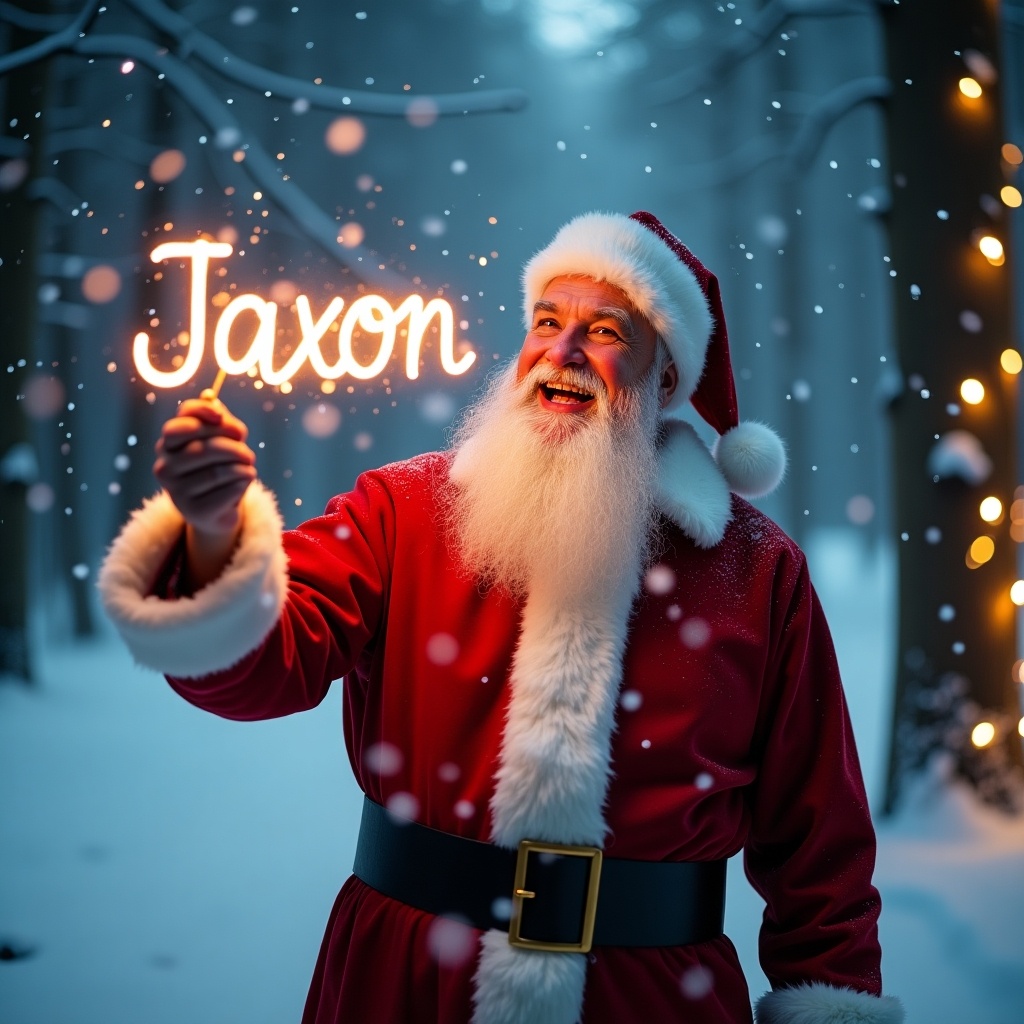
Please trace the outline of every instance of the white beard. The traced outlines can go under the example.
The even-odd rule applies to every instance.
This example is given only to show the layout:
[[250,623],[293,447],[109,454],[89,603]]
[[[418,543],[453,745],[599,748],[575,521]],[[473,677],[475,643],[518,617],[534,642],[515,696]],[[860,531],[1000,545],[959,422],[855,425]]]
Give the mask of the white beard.
[[[456,486],[448,505],[448,524],[466,568],[487,584],[496,584],[519,598],[539,588],[573,599],[586,592],[588,603],[620,589],[629,576],[637,576],[645,560],[655,520],[659,427],[659,383],[663,366],[659,359],[648,373],[610,402],[602,381],[591,369],[538,367],[519,383],[513,363],[492,380],[485,393],[468,411],[453,437],[456,454],[451,476]],[[595,394],[597,407],[583,417],[547,412],[537,404],[536,390],[541,382],[569,383]]]

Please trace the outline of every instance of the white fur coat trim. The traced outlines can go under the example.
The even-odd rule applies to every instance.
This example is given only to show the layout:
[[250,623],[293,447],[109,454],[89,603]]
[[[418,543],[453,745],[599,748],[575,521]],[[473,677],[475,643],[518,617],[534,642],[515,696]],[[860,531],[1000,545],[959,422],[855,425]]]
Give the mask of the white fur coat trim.
[[729,485],[708,449],[690,424],[681,420],[666,418],[665,423],[668,434],[659,456],[658,504],[662,512],[671,519],[701,548],[713,547],[722,540],[731,515],[731,501]]
[[[610,752],[630,607],[638,585],[639,565],[614,593],[598,596],[585,590],[574,602],[561,585],[549,594],[543,580],[535,581],[524,608],[520,638],[510,676],[512,694],[504,731],[492,807],[492,840],[498,845],[514,849],[522,838],[603,847],[606,828],[603,811],[610,774]],[[584,954],[541,953],[509,947],[507,934],[496,930],[485,935],[475,980],[473,1024],[575,1024],[581,1012],[586,969]]]
[[273,494],[257,482],[250,486],[243,499],[243,526],[237,548],[222,574],[192,597],[166,601],[150,594],[154,579],[181,535],[183,518],[163,491],[134,513],[112,545],[100,571],[98,585],[104,607],[138,664],[178,677],[199,677],[231,666],[260,645],[279,618],[287,592],[287,561],[281,542],[282,522]]
[[755,1006],[755,1019],[758,1024],[900,1024],[904,1019],[904,1010],[898,999],[890,996],[879,997],[845,988],[838,988],[821,983],[810,983],[767,993],[758,1000]]

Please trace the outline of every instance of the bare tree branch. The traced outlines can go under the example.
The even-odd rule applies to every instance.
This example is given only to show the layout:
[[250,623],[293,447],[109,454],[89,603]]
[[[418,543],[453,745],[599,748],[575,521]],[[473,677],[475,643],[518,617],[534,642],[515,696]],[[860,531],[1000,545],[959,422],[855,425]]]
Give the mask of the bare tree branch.
[[44,200],[48,201],[63,213],[70,215],[72,210],[82,208],[82,200],[66,185],[58,179],[50,177],[33,178],[27,186],[27,196],[33,200]]
[[25,140],[4,136],[0,136],[0,157],[9,158],[27,157],[30,151],[30,146]]
[[272,199],[333,259],[352,270],[362,280],[397,289],[405,283],[400,276],[389,270],[381,270],[377,263],[363,247],[344,248],[337,240],[337,223],[316,204],[297,184],[283,179],[277,164],[258,141],[246,135],[238,121],[199,76],[183,62],[149,40],[132,35],[84,35],[71,47],[75,52],[90,56],[130,57],[166,78],[178,94],[213,132],[215,148],[225,152],[243,151],[245,159],[235,167],[243,169],[265,195]]
[[710,48],[710,55],[700,62],[654,84],[651,89],[652,97],[656,102],[668,103],[684,99],[703,87],[719,79],[766,44],[791,18],[811,16],[823,17],[861,14],[876,6],[879,0],[770,0],[749,22],[745,22],[746,32],[732,34],[717,45]]
[[29,31],[40,32],[53,32],[58,31],[67,26],[67,15],[40,14],[26,11],[16,5],[5,2],[0,2],[0,20]]
[[[88,56],[131,57],[164,77],[214,134],[214,150],[244,153],[241,168],[267,196],[278,204],[303,231],[337,262],[353,271],[360,279],[396,289],[405,284],[401,276],[381,266],[363,247],[344,248],[337,239],[337,224],[297,184],[290,182],[260,143],[244,132],[240,123],[192,68],[152,40],[125,34],[87,34],[85,30],[96,13],[98,0],[88,0],[72,23],[32,45],[0,58],[0,75],[64,50]],[[271,72],[238,58],[158,0],[122,0],[157,29],[178,41],[185,55],[195,53],[211,70],[262,92],[272,91],[289,98],[303,98],[320,107],[389,116],[406,116],[415,102],[428,102],[431,113],[452,114],[517,110],[526,104],[521,90],[503,90],[429,96],[390,96],[309,85],[300,79]],[[62,133],[65,145],[92,145],[93,136],[71,131]],[[61,205],[47,185],[40,187],[39,195]]]
[[787,154],[787,160],[790,174],[796,174],[808,166],[820,148],[829,130],[850,111],[865,102],[887,100],[892,91],[890,80],[881,76],[871,76],[844,83],[825,95],[804,118]]
[[55,132],[47,138],[47,153],[59,153],[75,150],[89,149],[107,155],[115,148],[119,157],[140,165],[148,165],[163,147],[144,142],[130,136],[107,129],[103,130],[92,128],[78,128]]
[[[35,43],[6,55],[0,58],[0,76],[20,67],[25,66],[57,52],[70,49],[78,38],[86,29],[95,15],[99,0],[86,0],[79,14],[66,26]],[[4,17],[4,11],[0,10],[0,17]]]
[[769,136],[750,139],[732,153],[712,161],[684,166],[680,180],[682,189],[693,190],[730,184],[754,172],[766,164],[778,159],[785,160],[784,173],[795,176],[806,170],[820,149],[830,129],[849,112],[862,103],[887,99],[891,93],[891,85],[887,78],[876,76],[845,83],[821,98],[808,112],[791,142],[787,145],[781,141],[779,131]]
[[253,64],[237,56],[211,37],[200,31],[189,21],[157,0],[124,0],[128,5],[151,24],[172,37],[183,47],[182,58],[195,53],[213,72],[260,92],[270,91],[287,99],[307,99],[310,104],[321,108],[376,115],[405,117],[413,103],[427,103],[441,116],[521,110],[526,104],[526,94],[520,89],[499,90],[431,95],[423,94],[388,95],[313,84],[294,77],[277,73]]

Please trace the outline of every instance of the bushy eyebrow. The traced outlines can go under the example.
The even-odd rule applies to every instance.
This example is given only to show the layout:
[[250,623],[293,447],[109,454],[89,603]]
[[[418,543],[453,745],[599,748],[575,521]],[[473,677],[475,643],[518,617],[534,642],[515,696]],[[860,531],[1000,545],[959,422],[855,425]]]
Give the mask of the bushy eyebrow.
[[[592,311],[590,318],[594,321],[605,319],[610,319],[616,322],[620,332],[625,340],[633,340],[636,336],[636,328],[632,320],[625,311],[617,307],[601,307]],[[558,309],[556,303],[542,299],[536,302],[534,306],[534,317],[540,312],[557,313]]]

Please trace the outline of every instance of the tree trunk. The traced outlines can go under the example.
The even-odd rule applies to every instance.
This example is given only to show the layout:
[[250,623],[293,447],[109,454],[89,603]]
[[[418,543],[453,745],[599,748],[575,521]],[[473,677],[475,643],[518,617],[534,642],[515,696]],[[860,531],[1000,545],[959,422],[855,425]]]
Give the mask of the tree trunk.
[[[4,291],[13,300],[0,311],[0,469],[0,538],[4,567],[0,577],[0,676],[11,675],[30,681],[32,677],[28,632],[28,545],[29,514],[25,496],[38,468],[20,395],[32,368],[33,339],[36,327],[35,275],[38,209],[27,193],[39,167],[40,149],[33,136],[23,153],[5,162],[0,205],[0,262]],[[4,121],[12,141],[33,130],[34,112],[44,108],[47,64],[40,61],[5,82]],[[12,27],[6,34],[5,44],[12,50],[33,41],[37,36]]]
[[[998,199],[1005,180],[1000,155],[1003,138],[999,80],[991,73],[999,70],[997,6],[984,0],[943,5],[941,16],[926,0],[906,0],[886,8],[889,73],[894,84],[888,129],[893,195],[891,235],[896,344],[905,386],[891,408],[894,466],[895,528],[899,535],[899,614],[895,697],[885,812],[895,809],[905,777],[939,752],[987,803],[1011,807],[1019,801],[1021,753],[1018,697],[1014,680],[1015,610],[1009,591],[1016,577],[1016,546],[1010,530],[1016,467],[1016,377],[1000,369],[1000,355],[1012,340],[1010,261],[992,266],[979,249],[980,237],[991,234],[1009,248],[1007,209]],[[944,471],[928,458],[951,431],[964,431],[978,440],[992,463],[984,481]],[[970,377],[984,384],[984,400],[972,406],[961,397],[961,383]],[[999,499],[1003,511],[994,523],[983,520],[979,505],[989,495]],[[973,569],[967,552],[980,536],[994,541],[994,554],[986,561],[976,549]],[[982,95],[969,100],[957,85],[967,75],[982,83]],[[996,728],[991,743],[972,731],[983,721]]]

